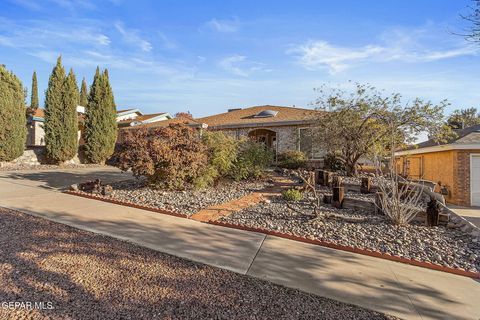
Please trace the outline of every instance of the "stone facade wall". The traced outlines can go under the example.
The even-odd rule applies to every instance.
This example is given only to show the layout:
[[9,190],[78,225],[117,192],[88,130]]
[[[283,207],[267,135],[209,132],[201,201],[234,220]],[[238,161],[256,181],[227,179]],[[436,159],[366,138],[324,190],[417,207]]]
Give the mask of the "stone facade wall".
[[271,127],[262,127],[264,126],[256,128],[249,128],[227,129],[221,129],[221,131],[228,135],[239,139],[243,137],[246,138],[251,131],[258,129],[263,129],[270,130],[276,132],[277,150],[278,154],[285,152],[285,151],[298,150],[298,140],[299,138],[298,133],[298,129],[306,126],[293,126]]
[[45,144],[44,137],[45,135],[43,127],[43,122],[37,121],[33,121],[27,125],[27,146],[44,146]]
[[[49,164],[46,158],[46,152],[44,146],[37,147],[30,147],[24,151],[24,154],[10,162],[0,162],[0,167],[5,167],[34,166],[46,164]],[[82,151],[78,154],[72,159],[64,163],[68,164],[78,164],[85,163],[85,158]]]

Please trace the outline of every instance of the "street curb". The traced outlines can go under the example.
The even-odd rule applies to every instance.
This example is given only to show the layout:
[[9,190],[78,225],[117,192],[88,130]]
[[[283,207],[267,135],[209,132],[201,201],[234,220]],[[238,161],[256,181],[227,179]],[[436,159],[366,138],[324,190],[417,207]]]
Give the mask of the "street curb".
[[154,212],[173,216],[181,218],[189,219],[188,215],[175,212],[159,208],[140,205],[130,202],[106,198],[102,196],[91,195],[82,192],[67,190],[62,192],[70,195],[78,196],[86,198],[105,202],[125,206]]
[[302,237],[261,228],[257,228],[216,221],[209,221],[204,223],[220,226],[265,234],[287,239],[321,246],[348,252],[360,254],[369,256],[388,260],[439,271],[476,279],[480,279],[480,272],[472,272],[462,269],[458,269],[421,261],[396,256],[386,253],[353,247],[340,245],[330,242]]

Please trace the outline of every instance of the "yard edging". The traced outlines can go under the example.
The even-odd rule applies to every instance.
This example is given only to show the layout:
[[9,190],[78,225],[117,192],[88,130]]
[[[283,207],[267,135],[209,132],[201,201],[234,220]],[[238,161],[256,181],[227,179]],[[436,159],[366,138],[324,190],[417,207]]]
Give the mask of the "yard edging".
[[144,210],[150,211],[163,214],[174,216],[176,217],[188,219],[188,215],[175,212],[163,209],[152,207],[140,205],[130,202],[123,201],[112,199],[106,198],[102,196],[93,195],[91,194],[87,194],[83,192],[74,191],[70,190],[67,190],[62,192],[71,195],[78,196],[86,198],[105,202],[120,205],[134,208]]
[[255,232],[287,239],[321,246],[343,251],[360,254],[382,259],[398,262],[415,266],[462,276],[480,280],[480,272],[472,272],[462,269],[457,269],[436,264],[401,257],[392,255],[391,254],[348,246],[340,245],[330,242],[298,236],[293,235],[286,233],[274,231],[266,229],[228,223],[217,221],[209,221],[204,223],[241,230]]
[[[472,272],[458,268],[458,269],[422,261],[405,258],[378,251],[363,249],[355,247],[340,245],[330,242],[298,236],[286,233],[274,231],[262,228],[258,228],[217,221],[211,220],[205,221],[195,220],[200,222],[224,227],[247,231],[255,232],[310,244],[318,245],[324,247],[373,257],[402,263],[415,266],[438,271],[476,279],[480,279],[480,272]],[[105,202],[134,208],[168,215],[186,219],[191,219],[188,215],[157,208],[139,205],[134,203],[106,198],[102,196],[92,195],[77,191],[67,190],[63,192],[72,195]]]

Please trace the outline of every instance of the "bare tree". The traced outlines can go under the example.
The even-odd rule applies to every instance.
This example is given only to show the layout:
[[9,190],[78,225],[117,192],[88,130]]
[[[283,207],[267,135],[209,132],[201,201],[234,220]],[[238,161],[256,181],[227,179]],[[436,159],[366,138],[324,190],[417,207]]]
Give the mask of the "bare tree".
[[462,18],[467,21],[471,24],[467,34],[463,34],[468,41],[476,42],[480,42],[480,0],[472,0],[473,4],[472,6],[469,6],[471,13],[467,15],[461,15]]

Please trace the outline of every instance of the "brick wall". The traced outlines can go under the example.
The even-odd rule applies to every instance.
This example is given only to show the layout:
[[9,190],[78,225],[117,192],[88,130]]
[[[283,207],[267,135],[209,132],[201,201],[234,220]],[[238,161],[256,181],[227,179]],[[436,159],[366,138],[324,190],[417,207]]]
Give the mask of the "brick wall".
[[454,174],[456,178],[454,185],[454,193],[453,197],[455,200],[455,204],[466,206],[470,206],[471,202],[470,195],[471,197],[470,182],[470,155],[473,153],[480,153],[480,150],[460,150],[456,152],[456,160],[454,163]]

